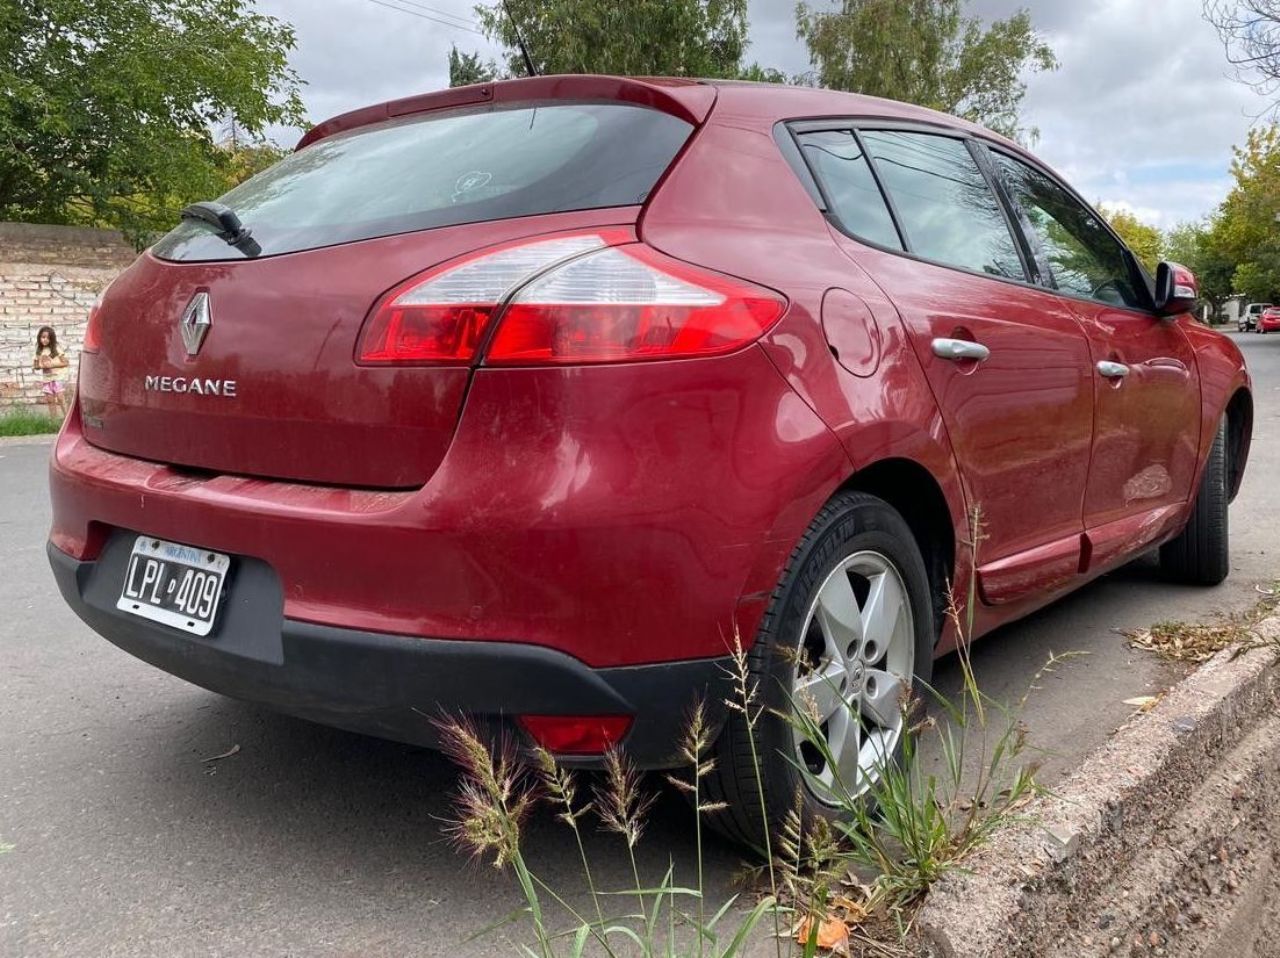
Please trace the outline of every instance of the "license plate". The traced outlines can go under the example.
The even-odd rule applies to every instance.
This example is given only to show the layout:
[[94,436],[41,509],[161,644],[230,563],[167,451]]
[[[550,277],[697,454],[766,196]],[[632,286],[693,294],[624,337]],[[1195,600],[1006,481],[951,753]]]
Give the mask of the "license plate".
[[134,543],[120,597],[117,602],[118,609],[204,637],[211,632],[222,597],[224,581],[230,565],[230,557],[223,554],[141,535]]

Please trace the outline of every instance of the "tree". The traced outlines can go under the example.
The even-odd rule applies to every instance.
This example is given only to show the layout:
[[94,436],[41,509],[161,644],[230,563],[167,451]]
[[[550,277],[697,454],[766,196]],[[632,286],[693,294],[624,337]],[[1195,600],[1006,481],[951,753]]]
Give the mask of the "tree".
[[1143,222],[1133,214],[1121,208],[1102,208],[1102,212],[1110,224],[1149,271],[1154,273],[1156,267],[1162,258],[1164,241],[1159,229]]
[[240,144],[224,141],[219,144],[219,149],[225,152],[225,157],[219,158],[219,166],[222,172],[223,182],[219,192],[225,192],[247,179],[275,164],[291,152],[268,142],[259,142],[248,144]]
[[799,82],[799,78],[791,78],[783,71],[770,67],[765,67],[756,62],[739,70],[738,79],[754,82],[785,84]]
[[[1238,79],[1254,87],[1260,95],[1271,97],[1280,92],[1280,0],[1204,0],[1204,16],[1217,30],[1226,50],[1228,60],[1233,65]],[[1280,107],[1280,99],[1272,103],[1273,112]]]
[[523,76],[527,71],[518,45],[522,37],[537,73],[604,73],[626,75],[662,75],[717,78],[737,77],[747,42],[747,0],[511,0],[499,5],[474,8],[485,34],[508,49],[508,68],[513,75]]
[[1272,300],[1280,298],[1280,151],[1280,125],[1250,129],[1245,146],[1235,148],[1232,169],[1235,184],[1220,208],[1219,221],[1213,235],[1223,253],[1235,262],[1234,282],[1236,290],[1255,300]]
[[1218,233],[1219,221],[1217,217],[1201,222],[1179,224],[1168,231],[1164,237],[1165,256],[1170,260],[1188,267],[1197,277],[1201,299],[1209,305],[1212,317],[1218,315],[1226,301],[1234,292],[1233,277],[1236,267],[1235,261],[1223,251]]
[[495,61],[482,62],[478,53],[461,53],[454,44],[448,56],[449,78],[449,86],[453,87],[490,82],[501,77]]
[[967,0],[842,0],[839,11],[819,12],[803,1],[796,6],[797,34],[806,43],[820,86],[903,100],[967,118],[1011,136],[1019,135],[1018,111],[1025,92],[1024,73],[1057,68],[1055,55],[1034,29],[1026,10],[984,26],[978,18],[965,15]]
[[295,42],[291,26],[255,12],[249,0],[3,0],[0,4],[0,219],[115,226],[136,238],[172,224],[184,203],[221,194],[234,164],[234,152],[218,148],[211,130],[230,119],[249,142],[260,141],[269,124],[303,122],[298,79],[286,59]]

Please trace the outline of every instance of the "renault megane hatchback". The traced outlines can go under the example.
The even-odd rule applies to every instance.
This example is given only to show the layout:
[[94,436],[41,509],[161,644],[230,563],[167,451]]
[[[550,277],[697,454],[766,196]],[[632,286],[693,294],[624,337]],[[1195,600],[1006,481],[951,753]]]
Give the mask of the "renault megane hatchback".
[[[950,583],[978,582],[975,633],[987,632],[1156,547],[1171,578],[1212,585],[1228,575],[1228,508],[1246,464],[1252,417],[1249,376],[1234,344],[1190,319],[1196,281],[1173,263],[1149,277],[1111,229],[1050,169],[1015,144],[976,126],[917,107],[836,92],[746,84],[581,76],[536,78],[462,88],[373,106],[317,125],[285,160],[212,203],[201,204],[114,281],[90,316],[77,401],[53,452],[50,557],[63,596],[88,624],[122,649],[198,685],[321,722],[431,746],[434,714],[459,712],[582,765],[619,746],[644,768],[674,767],[688,707],[701,698],[713,713],[722,830],[745,839],[782,817],[800,788],[810,815],[833,815],[836,794],[863,791],[899,746],[906,697],[958,638],[944,617]],[[769,710],[757,731],[764,783],[761,809],[741,715],[723,709],[734,637],[742,642],[763,706],[812,714],[826,748],[803,740]],[[981,548],[966,548],[975,511],[981,513]]]

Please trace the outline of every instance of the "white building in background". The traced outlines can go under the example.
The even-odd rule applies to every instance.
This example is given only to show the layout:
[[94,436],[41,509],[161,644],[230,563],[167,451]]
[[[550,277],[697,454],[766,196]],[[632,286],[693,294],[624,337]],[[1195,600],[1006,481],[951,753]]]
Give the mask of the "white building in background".
[[1228,298],[1224,303],[1220,312],[1221,316],[1221,320],[1231,325],[1236,325],[1245,307],[1245,298],[1241,293]]

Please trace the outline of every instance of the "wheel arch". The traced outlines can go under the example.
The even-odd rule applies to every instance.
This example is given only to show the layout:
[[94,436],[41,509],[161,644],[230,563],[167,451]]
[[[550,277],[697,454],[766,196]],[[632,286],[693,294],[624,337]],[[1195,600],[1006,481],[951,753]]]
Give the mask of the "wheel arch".
[[879,460],[863,467],[851,474],[836,492],[861,491],[883,499],[900,514],[910,529],[924,557],[935,612],[935,630],[940,637],[944,626],[951,584],[955,580],[957,547],[955,512],[940,482],[926,467],[911,459],[894,457]]
[[1250,449],[1253,424],[1254,408],[1252,396],[1248,388],[1240,386],[1233,394],[1227,404],[1225,411],[1227,427],[1228,489],[1228,500],[1234,500],[1240,488]]

